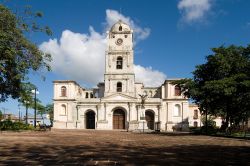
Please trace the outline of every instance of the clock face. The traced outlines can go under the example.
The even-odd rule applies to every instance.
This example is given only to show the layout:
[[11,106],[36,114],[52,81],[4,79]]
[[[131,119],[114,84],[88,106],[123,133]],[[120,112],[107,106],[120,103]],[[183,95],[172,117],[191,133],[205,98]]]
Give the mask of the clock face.
[[117,45],[121,45],[123,42],[124,41],[120,38],[118,38],[116,42]]

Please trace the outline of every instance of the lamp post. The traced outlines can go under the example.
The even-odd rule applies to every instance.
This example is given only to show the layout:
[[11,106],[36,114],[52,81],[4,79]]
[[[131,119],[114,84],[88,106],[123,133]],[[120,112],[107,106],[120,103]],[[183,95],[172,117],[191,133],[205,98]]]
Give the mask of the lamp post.
[[34,105],[35,103],[34,110],[34,126],[36,129],[36,110],[37,112],[36,107],[36,95],[39,94],[39,90],[38,92],[36,87],[33,91],[32,89],[32,93],[34,93]]
[[18,104],[18,109],[19,117],[18,115],[19,119],[19,123],[20,121],[20,104]]
[[27,126],[28,123],[28,107],[29,101],[24,100],[24,102],[26,105],[26,115],[25,122]]

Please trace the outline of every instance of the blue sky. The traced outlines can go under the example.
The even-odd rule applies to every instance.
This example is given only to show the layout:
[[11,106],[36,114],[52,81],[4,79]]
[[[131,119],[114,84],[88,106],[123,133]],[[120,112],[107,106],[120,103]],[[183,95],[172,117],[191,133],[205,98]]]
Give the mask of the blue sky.
[[[114,0],[99,1],[95,0],[84,1],[76,0],[71,1],[47,0],[29,0],[18,1],[13,0],[6,4],[11,8],[21,8],[26,4],[32,5],[34,11],[41,11],[45,14],[40,23],[44,25],[48,25],[53,31],[53,36],[49,37],[43,34],[33,33],[27,37],[39,46],[43,45],[42,49],[56,54],[52,65],[54,70],[51,72],[42,73],[47,78],[44,82],[40,77],[41,73],[32,73],[30,75],[31,81],[38,86],[40,93],[37,97],[45,104],[52,102],[53,91],[52,80],[75,80],[83,86],[90,87],[94,86],[96,81],[102,79],[96,76],[103,74],[100,60],[104,55],[103,48],[105,40],[105,32],[117,17],[126,19],[128,23],[133,23],[133,28],[137,30],[134,57],[138,75],[150,85],[154,85],[163,79],[168,78],[177,78],[192,77],[191,73],[197,65],[205,62],[205,56],[211,54],[210,48],[217,47],[223,45],[227,46],[232,44],[245,46],[250,43],[250,0],[170,0],[166,1],[156,0],[152,1]],[[0,110],[3,106],[9,112],[18,113],[18,103],[10,99],[8,102],[0,104]],[[93,74],[89,63],[88,54],[94,59],[96,55],[97,62],[93,64]],[[152,75],[151,80],[145,80],[151,73]],[[59,61],[58,58],[64,58],[64,61]],[[74,71],[82,74],[74,75]],[[87,52],[81,49],[86,47]],[[66,44],[60,43],[64,40]],[[81,40],[88,40],[82,43]],[[21,111],[25,112],[22,106]],[[73,62],[77,62],[76,66]],[[67,45],[71,46],[69,49]],[[92,81],[88,82],[87,79]]]

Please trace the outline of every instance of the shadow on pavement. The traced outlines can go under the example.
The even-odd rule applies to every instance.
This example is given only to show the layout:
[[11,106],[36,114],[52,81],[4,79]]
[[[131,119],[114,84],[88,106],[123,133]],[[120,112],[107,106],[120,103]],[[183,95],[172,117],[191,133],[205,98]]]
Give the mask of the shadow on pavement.
[[69,165],[75,164],[76,165],[250,165],[250,151],[249,147],[239,146],[225,146],[203,145],[195,145],[185,146],[181,145],[171,146],[162,145],[162,148],[153,148],[140,146],[132,147],[128,145],[124,146],[119,145],[109,142],[101,143],[102,142],[91,145],[80,145],[76,146],[64,145],[58,145],[32,146],[27,147],[20,144],[14,144],[8,147],[8,151],[6,151],[1,148],[0,155],[0,165]]

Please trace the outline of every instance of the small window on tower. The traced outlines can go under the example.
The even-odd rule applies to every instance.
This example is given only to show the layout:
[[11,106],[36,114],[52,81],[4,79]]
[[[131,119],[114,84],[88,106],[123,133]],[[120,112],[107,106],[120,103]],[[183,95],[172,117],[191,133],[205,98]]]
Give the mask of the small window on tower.
[[115,35],[113,35],[112,38],[115,38]]
[[119,31],[122,31],[122,26],[119,26]]
[[193,119],[198,119],[198,110],[194,110],[194,114]]
[[129,35],[125,35],[125,38],[129,37],[127,36]]
[[118,57],[117,60],[116,69],[122,69],[123,59],[122,57]]
[[122,92],[122,84],[123,83],[119,82],[117,84],[117,92]]
[[62,97],[66,97],[66,88],[67,87],[63,86],[61,88],[61,95]]
[[181,96],[181,90],[180,86],[176,85],[175,88],[175,96]]
[[195,128],[198,127],[198,122],[195,121],[193,125]]

